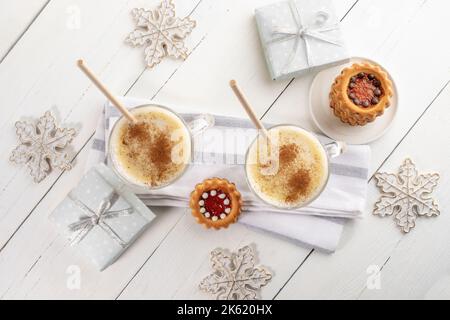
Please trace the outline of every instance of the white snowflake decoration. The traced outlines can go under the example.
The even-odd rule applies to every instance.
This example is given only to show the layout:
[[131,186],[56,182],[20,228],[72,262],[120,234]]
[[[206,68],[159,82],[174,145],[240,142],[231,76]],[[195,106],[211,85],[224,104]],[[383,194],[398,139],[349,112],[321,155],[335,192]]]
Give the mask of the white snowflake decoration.
[[62,170],[68,170],[72,168],[67,154],[62,151],[72,140],[76,133],[74,129],[62,129],[56,126],[55,119],[48,110],[38,121],[36,125],[25,122],[16,122],[16,133],[19,139],[20,143],[12,152],[10,157],[10,161],[20,164],[26,164],[29,168],[32,176],[35,182],[39,183],[48,175],[52,168],[59,168]]
[[214,272],[202,280],[199,286],[200,290],[216,295],[217,300],[255,300],[257,297],[257,293],[260,288],[268,283],[272,276],[270,272],[261,266],[255,267],[255,259],[253,250],[249,246],[245,246],[236,253],[229,254],[222,250],[216,249],[211,252],[211,261]]
[[400,168],[398,175],[383,173],[378,173],[374,176],[377,180],[377,186],[384,192],[381,198],[375,205],[374,215],[389,216],[395,214],[395,220],[403,232],[407,233],[414,227],[417,216],[426,216],[430,217],[439,215],[438,206],[430,196],[437,184],[439,179],[439,174],[435,173],[431,174],[419,174],[414,164],[410,159],[406,159]]
[[137,9],[133,9],[131,13],[136,23],[136,29],[128,35],[125,41],[133,46],[146,46],[145,51],[145,60],[150,68],[160,63],[165,56],[171,56],[178,59],[179,58],[186,59],[188,50],[184,45],[183,39],[190,33],[196,25],[196,22],[188,17],[181,19],[175,17],[175,7],[172,0],[163,0],[159,6],[153,10],[146,10],[141,8]]

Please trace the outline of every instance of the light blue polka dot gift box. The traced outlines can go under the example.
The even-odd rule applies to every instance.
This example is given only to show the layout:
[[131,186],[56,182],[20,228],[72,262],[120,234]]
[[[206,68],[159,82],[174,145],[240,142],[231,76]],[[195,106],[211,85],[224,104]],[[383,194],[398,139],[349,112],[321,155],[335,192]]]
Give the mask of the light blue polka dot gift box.
[[289,0],[280,2],[260,8],[255,11],[255,17],[271,78],[275,80],[291,79],[311,71],[317,71],[329,67],[349,62],[349,55],[342,36],[340,26],[331,0]]
[[51,215],[50,219],[56,222],[66,233],[72,245],[76,246],[83,254],[89,258],[98,269],[103,270],[116,261],[119,257],[145,229],[155,216],[117,177],[104,163],[90,169],[81,180],[77,187],[73,189]]

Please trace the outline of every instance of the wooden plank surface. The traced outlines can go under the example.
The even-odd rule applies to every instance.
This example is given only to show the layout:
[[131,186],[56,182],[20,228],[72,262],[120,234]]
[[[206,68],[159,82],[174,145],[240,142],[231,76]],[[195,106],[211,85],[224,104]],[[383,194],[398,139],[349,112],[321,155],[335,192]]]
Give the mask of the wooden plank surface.
[[[274,0],[229,1],[215,0],[190,0],[176,1],[178,16],[192,15],[198,26],[186,41],[192,52],[186,61],[167,60],[153,70],[146,70],[143,64],[143,50],[131,48],[123,44],[123,39],[133,26],[129,13],[132,7],[150,7],[158,2],[139,0],[57,1],[51,0],[33,20],[25,34],[17,29],[7,35],[22,34],[0,65],[0,87],[8,88],[0,97],[1,154],[8,154],[16,142],[12,124],[19,119],[40,116],[46,109],[52,109],[63,123],[75,126],[79,131],[73,145],[74,170],[62,174],[56,171],[39,185],[32,183],[25,169],[9,164],[6,157],[0,158],[0,275],[0,293],[0,298],[139,298],[211,298],[197,290],[198,283],[209,271],[209,251],[219,246],[234,249],[250,243],[258,250],[260,262],[274,271],[273,280],[262,291],[262,298],[410,298],[449,297],[448,238],[444,231],[450,220],[445,215],[449,204],[445,196],[449,189],[448,179],[443,175],[436,197],[440,200],[442,216],[432,220],[420,219],[416,230],[404,238],[390,220],[373,217],[369,213],[379,193],[371,182],[365,219],[347,224],[338,252],[333,255],[318,254],[289,242],[239,225],[214,235],[198,226],[186,210],[155,208],[158,217],[143,236],[111,267],[100,273],[75,252],[47,219],[48,215],[78,181],[83,172],[91,138],[104,99],[74,67],[74,61],[82,55],[117,94],[154,99],[183,111],[203,111],[213,113],[244,116],[226,84],[233,77],[241,83],[260,116],[272,122],[293,122],[315,131],[307,110],[307,95],[312,76],[281,82],[272,82],[268,77],[253,18],[254,9]],[[398,118],[392,130],[382,139],[372,144],[373,152],[372,170],[395,170],[406,154],[416,159],[419,169],[443,171],[448,167],[448,149],[442,148],[450,139],[444,129],[449,120],[448,106],[450,95],[448,87],[450,64],[446,59],[450,53],[450,45],[429,36],[432,30],[449,30],[449,21],[445,17],[448,7],[446,0],[420,1],[335,0],[353,55],[370,57],[386,66],[392,73],[399,87],[401,106]],[[380,290],[366,290],[370,266],[382,266]],[[70,289],[67,283],[73,268],[82,272],[80,289]],[[80,14],[79,27],[67,28],[67,8]],[[433,59],[427,59],[429,52],[433,52]]]
[[[59,274],[61,278],[59,283],[62,289],[66,289],[65,280],[66,276],[65,271],[68,266],[72,264],[67,257],[63,260],[63,266],[59,265],[52,260],[53,256],[48,261],[38,257],[42,249],[53,243],[53,238],[42,243],[38,241],[32,243],[38,248],[30,248],[29,243],[30,235],[26,233],[20,242],[21,237],[17,234],[12,241],[12,242],[0,256],[11,261],[24,257],[28,260],[22,263],[23,269],[18,268],[14,271],[19,275],[20,282],[24,285],[29,298],[37,290],[41,288],[35,284],[33,284],[34,291],[29,293],[28,281],[23,281],[22,277],[24,272],[27,271],[27,278],[33,283],[34,278],[31,276],[36,273],[38,275],[43,274],[47,277]],[[200,17],[209,17],[203,24],[199,24],[196,32],[214,32],[210,29],[218,30],[216,35],[212,35],[212,39],[219,39],[223,37],[227,37],[230,31],[225,22],[220,25],[218,29],[214,29],[216,20],[222,19],[227,12],[232,12],[237,15],[236,19],[239,20],[243,18],[247,23],[253,23],[252,15],[255,5],[248,5],[245,11],[237,1],[233,3],[235,10],[231,11],[229,6],[225,6],[223,1],[221,6],[216,5],[212,6],[210,2],[201,2],[196,5],[193,14],[194,19],[196,12],[201,12]],[[96,274],[92,276],[99,282],[88,286],[83,286],[83,290],[73,292],[69,291],[67,296],[78,296],[88,292],[92,294],[92,287],[96,287],[100,294],[108,294],[100,297],[113,297],[116,292],[118,295],[121,290],[121,282],[115,282],[118,284],[117,289],[111,290],[111,279],[117,280],[119,274],[126,280],[132,276],[134,268],[130,268],[128,273],[122,271],[118,273],[111,271],[113,275],[108,274],[108,272],[103,272],[104,278],[110,280],[104,280],[106,284],[105,292],[102,291],[102,287],[98,283],[102,281]],[[43,230],[39,230],[36,226],[36,221],[43,221],[38,213],[42,203],[33,212],[33,214],[21,229],[20,232],[28,228],[36,237],[40,239],[40,234],[47,233],[46,229],[55,228],[51,225],[45,220],[42,226]],[[261,53],[259,49],[246,51],[249,56],[248,61],[259,60],[259,65],[255,66],[250,64],[246,66],[250,69],[241,68],[237,68],[241,73],[250,72],[257,70],[266,76],[266,71],[263,64],[263,58]],[[61,200],[65,195],[76,183],[80,175],[80,173],[70,172],[67,174],[72,175],[72,183],[57,183],[64,185],[63,190],[59,188],[52,188],[47,197],[43,200],[44,208],[48,198],[55,192]],[[283,84],[273,83],[268,78],[264,78],[266,85],[271,86],[271,90],[267,92],[267,96],[260,96],[261,101],[269,100],[273,101],[283,88]],[[206,70],[211,69],[208,64],[215,64],[217,60],[215,56],[210,54],[210,47],[207,47],[200,59],[204,64],[201,70],[206,73]],[[175,220],[176,222],[177,216],[185,212],[178,210],[179,212],[175,214],[173,219],[165,223],[154,223],[154,227],[160,230],[161,234],[172,229]],[[237,106],[233,96],[229,94],[229,90],[227,84],[228,77],[223,80],[223,86],[219,86],[219,88],[229,100],[229,105],[233,105],[235,109],[241,112],[241,108]],[[9,277],[9,282],[5,283],[5,289],[8,294],[4,297],[14,296],[14,291],[8,290],[9,287],[20,288],[14,284],[14,277]],[[194,54],[201,48],[201,46],[194,51],[191,58],[183,64],[183,68],[189,64],[194,67],[198,65],[198,61],[192,61]],[[148,74],[161,81],[162,73],[158,73],[159,69],[155,69],[156,72],[146,73],[144,75]],[[342,17],[345,13],[350,7],[354,2],[341,2],[347,6],[340,10]],[[165,89],[177,80],[176,76],[171,76],[169,81],[164,88]],[[47,283],[48,279],[44,278],[42,282],[42,288],[44,290],[49,290]],[[137,79],[136,86],[145,81],[151,82],[151,79],[144,79],[141,77]],[[235,45],[244,46],[249,38],[242,39],[238,38],[240,42]],[[179,62],[175,62],[168,60],[167,65],[173,65],[174,69],[178,68]],[[142,97],[149,97],[145,94],[149,90],[143,90],[142,94],[128,93]],[[147,248],[153,248],[148,239],[143,241]],[[148,253],[142,253],[142,257],[137,257],[144,261],[148,257]],[[61,292],[57,292],[54,288],[49,297],[52,297],[55,291],[57,296],[61,296]],[[216,68],[216,75],[223,73],[223,68]],[[256,37],[252,44],[258,48],[259,44]],[[38,291],[35,297],[43,295],[48,291],[40,292]],[[262,103],[259,109],[261,114],[264,112],[264,106]],[[60,200],[53,200],[50,204],[55,206]],[[67,248],[68,254],[73,255],[72,249]],[[175,83],[172,88],[180,88],[179,84]],[[160,239],[156,239],[154,246],[159,244]],[[183,16],[183,11],[178,7],[178,12]],[[15,258],[7,257],[9,251]],[[237,29],[233,32],[237,32],[241,26],[237,24]],[[138,56],[133,57],[136,61],[140,61]],[[204,110],[210,110],[207,103]],[[44,271],[40,271],[40,266],[44,266]],[[185,71],[189,74],[196,74],[191,71]],[[127,261],[126,265],[132,264],[132,261]],[[301,247],[299,252],[305,252]],[[169,101],[169,103],[176,103],[176,101]],[[22,249],[18,248],[21,246],[27,247]],[[136,268],[141,265],[135,263]],[[32,266],[32,272],[29,271],[30,266]],[[210,82],[210,79],[206,79],[205,82]],[[50,268],[55,271],[51,271],[45,268]],[[179,75],[178,70],[174,75]],[[157,83],[153,87],[158,88]],[[260,5],[264,3],[257,1]],[[200,40],[205,36],[202,34]],[[98,95],[94,89],[93,93]],[[258,35],[253,31],[254,36]],[[61,249],[58,246],[55,250]],[[19,247],[15,247],[16,242]],[[158,92],[164,92],[162,89]],[[5,265],[6,270],[9,267]],[[82,151],[84,156],[85,150]],[[89,113],[89,109],[85,112]],[[44,212],[48,212],[47,208]],[[111,268],[106,271],[113,270]],[[176,104],[181,106],[181,103]],[[139,245],[135,244],[136,248]],[[221,26],[224,24],[225,28]],[[49,232],[54,235],[55,233]],[[77,260],[77,265],[79,264]]]
[[[73,126],[79,131],[73,143],[72,157],[76,155],[86,143],[93,133],[105,99],[75,67],[75,60],[83,56],[91,66],[110,87],[113,91],[124,95],[144,69],[142,51],[124,45],[123,41],[127,33],[133,26],[129,12],[133,7],[142,5],[142,2],[106,1],[79,1],[79,9],[82,13],[81,28],[73,30],[58,27],[66,20],[58,15],[72,2],[57,1],[49,3],[40,16],[35,20],[33,29],[26,33],[20,42],[15,46],[7,60],[0,64],[0,83],[9,89],[0,97],[2,106],[12,106],[1,110],[3,116],[0,122],[0,132],[3,138],[1,149],[7,155],[18,141],[11,126],[15,120],[41,116],[45,110],[53,110],[63,124]],[[0,249],[6,243],[24,220],[62,174],[56,170],[39,185],[34,184],[25,170],[8,162],[8,157],[2,157],[0,171],[0,219],[2,223],[0,227]],[[181,15],[188,15],[199,2],[190,0],[181,2],[178,8]],[[172,64],[159,73],[159,78],[162,84],[170,75],[176,66]],[[34,54],[34,60],[27,59],[31,49]],[[97,12],[106,12],[110,14],[98,16]],[[10,74],[16,75],[12,80]],[[17,65],[22,65],[18,70]]]
[[[35,19],[45,7],[50,0],[14,0],[16,1],[0,0],[0,62],[6,57],[9,52],[33,23]],[[70,7],[69,10],[70,15]]]
[[[450,156],[449,149],[445,147],[450,141],[449,135],[444,133],[450,121],[450,116],[447,110],[450,100],[450,87],[448,84],[426,113],[418,122],[379,170],[383,172],[396,172],[407,156],[415,161],[419,172],[439,172],[441,176],[438,187],[434,193],[434,197],[438,201],[441,214],[438,218],[418,218],[416,227],[407,235],[403,235],[395,224],[392,217],[380,218],[370,214],[379,196],[375,183],[371,180],[367,208],[367,217],[349,226],[341,249],[331,256],[327,256],[314,253],[304,264],[278,296],[279,299],[324,298],[401,299],[450,298],[448,287],[449,265],[450,261],[448,248],[450,241],[448,230],[450,223],[450,217],[447,213],[450,207],[450,203],[447,196],[450,182],[447,173]],[[370,285],[373,277],[380,274],[380,287]],[[381,270],[377,274],[374,270]]]
[[[408,7],[398,8],[394,11],[410,12],[410,17],[404,17],[405,26],[398,25],[394,33],[400,36],[396,40],[392,34],[384,41],[385,45],[393,49],[386,51],[379,51],[380,60],[386,64],[396,77],[399,86],[401,105],[396,124],[386,136],[372,144],[372,172],[375,172],[402,140],[421,115],[430,108],[433,100],[447,84],[450,79],[449,71],[450,64],[445,58],[450,52],[450,47],[427,37],[428,31],[437,28],[450,28],[449,21],[444,18],[446,3],[442,1],[433,1],[425,3],[417,2],[415,9],[406,10],[411,4],[403,2]],[[341,249],[331,256],[325,256],[314,253],[296,274],[278,298],[307,298],[357,298],[364,289],[368,277],[367,268],[372,265],[382,266],[402,236],[395,228],[388,228],[392,221],[380,221],[370,215],[373,205],[379,195],[378,191],[372,187],[369,194],[365,219],[348,226],[344,238],[341,242]],[[434,49],[443,55],[432,59],[423,60],[424,53],[416,52],[420,50],[428,51]],[[439,152],[423,150],[421,158],[435,159]],[[425,85],[418,84],[411,70],[415,70],[427,80]],[[418,38],[424,39],[425,46],[411,50]],[[355,6],[354,10],[358,13],[354,17],[360,17],[365,11],[364,7]],[[417,136],[416,143],[423,142],[423,148],[430,143]],[[448,123],[448,112],[444,112],[441,116],[444,123]],[[444,132],[441,136],[442,142],[449,141],[449,135]],[[405,287],[412,287],[414,283],[407,283]],[[420,237],[412,232],[411,238]],[[277,113],[281,113],[282,108],[277,108]],[[448,160],[443,162],[448,168]],[[430,162],[429,169],[434,169]],[[427,126],[434,127],[430,122]],[[400,162],[392,165],[399,166]]]

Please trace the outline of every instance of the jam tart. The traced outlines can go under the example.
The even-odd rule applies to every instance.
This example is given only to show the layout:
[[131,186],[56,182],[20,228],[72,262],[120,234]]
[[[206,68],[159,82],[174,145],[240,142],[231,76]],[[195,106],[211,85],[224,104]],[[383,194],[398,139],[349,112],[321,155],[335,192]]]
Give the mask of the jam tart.
[[196,185],[195,189],[191,194],[190,203],[190,207],[192,211],[192,215],[196,218],[198,222],[208,228],[216,228],[214,229],[226,228],[231,224],[236,222],[241,211],[242,203],[241,195],[234,184],[225,179],[215,178],[207,179]]
[[351,67],[345,68],[335,80],[332,86],[330,94],[330,106],[333,110],[335,115],[340,118],[342,122],[355,126],[358,125],[362,126],[373,121],[384,113],[385,109],[390,106],[390,100],[393,95],[392,83],[389,78],[388,74],[376,65],[368,63],[354,63]]

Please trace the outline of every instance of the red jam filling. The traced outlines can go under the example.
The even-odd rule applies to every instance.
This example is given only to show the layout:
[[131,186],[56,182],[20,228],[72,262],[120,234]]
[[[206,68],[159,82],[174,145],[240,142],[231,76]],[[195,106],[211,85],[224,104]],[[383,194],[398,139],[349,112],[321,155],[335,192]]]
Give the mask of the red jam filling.
[[[224,213],[227,208],[231,208],[231,202],[229,199],[229,197],[225,194],[225,198],[221,199],[220,195],[225,193],[221,191],[222,190],[217,190],[217,194],[213,196],[212,194],[211,196],[211,191],[207,192],[209,194],[207,198],[202,200],[204,200],[204,206],[205,210],[211,214],[211,216],[215,216],[219,217],[222,213]],[[229,203],[227,206],[224,202],[227,198],[229,202]]]

